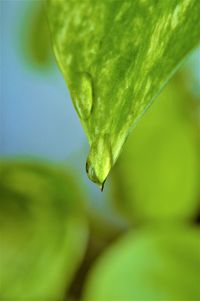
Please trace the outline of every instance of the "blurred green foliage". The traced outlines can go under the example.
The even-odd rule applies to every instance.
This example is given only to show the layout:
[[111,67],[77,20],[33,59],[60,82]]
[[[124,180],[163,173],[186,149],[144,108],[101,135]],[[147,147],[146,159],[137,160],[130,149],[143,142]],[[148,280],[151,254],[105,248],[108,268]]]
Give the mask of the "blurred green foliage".
[[80,193],[70,175],[56,167],[46,165],[33,162],[1,161],[0,166],[0,247],[0,300],[60,300],[63,296],[83,256],[86,245],[88,233],[87,224],[82,211],[83,208]]
[[89,301],[94,300],[109,301],[113,300],[130,301],[136,300],[149,301],[161,300],[172,301],[182,300],[187,301],[194,301],[199,300],[200,292],[199,280],[200,256],[200,242],[199,238],[200,232],[194,229],[180,228],[161,228],[159,229],[148,229],[141,231],[131,232],[112,246],[109,250],[105,252],[97,262],[91,273],[85,288],[84,296],[84,300]]
[[200,181],[199,130],[197,120],[195,114],[199,107],[199,103],[185,90],[183,81],[180,76],[167,86],[158,98],[156,102],[149,110],[138,125],[128,140],[120,157],[112,173],[113,188],[119,209],[136,222],[178,222],[191,219],[195,214],[200,204],[198,199],[200,190],[199,185]]
[[38,1],[31,1],[28,5],[23,20],[22,18],[21,31],[21,38],[20,42],[21,42],[20,46],[23,50],[23,56],[25,56],[33,66],[38,68],[43,69],[52,66],[53,62],[53,54],[51,44],[51,40],[49,31],[48,24],[44,8],[44,0]]

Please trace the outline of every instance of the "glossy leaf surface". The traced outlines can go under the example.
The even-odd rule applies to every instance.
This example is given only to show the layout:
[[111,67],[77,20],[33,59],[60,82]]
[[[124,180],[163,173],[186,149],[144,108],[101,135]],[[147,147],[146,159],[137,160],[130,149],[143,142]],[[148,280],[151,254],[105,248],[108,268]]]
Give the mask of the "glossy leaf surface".
[[90,144],[90,152],[87,162],[87,171],[90,179],[100,185],[104,182],[111,168],[115,162],[130,131],[136,124],[138,120],[152,102],[186,56],[198,43],[200,39],[200,0],[168,0],[164,1],[144,0],[109,1],[105,0],[75,0],[48,0],[47,5],[47,12],[57,61],[67,82],[74,105],[78,113]]

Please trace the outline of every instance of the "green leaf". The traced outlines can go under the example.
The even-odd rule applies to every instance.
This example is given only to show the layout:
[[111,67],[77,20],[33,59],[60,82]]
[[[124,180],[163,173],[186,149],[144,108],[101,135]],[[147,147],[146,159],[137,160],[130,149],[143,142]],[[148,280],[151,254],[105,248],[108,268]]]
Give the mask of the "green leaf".
[[90,152],[87,163],[87,169],[89,178],[98,184],[102,185],[116,160],[130,131],[134,127],[141,116],[149,106],[186,56],[198,43],[200,39],[200,0],[134,0],[119,1],[97,0],[84,0],[68,1],[49,0],[46,5],[56,58],[68,85],[74,105],[78,113],[88,138],[90,146]]
[[113,300],[148,301],[163,300],[170,301],[185,300],[183,301],[199,300],[200,296],[200,288],[198,284],[200,277],[200,251],[199,231],[193,229],[181,228],[164,228],[157,231],[153,230],[139,231],[139,233],[131,233],[116,243],[98,259],[89,275],[85,288],[84,301],[97,301],[104,300],[109,301]]
[[0,165],[0,251],[0,300],[61,300],[71,282],[73,276],[83,257],[86,247],[88,232],[87,225],[85,219],[80,211],[81,205],[81,200],[80,195],[70,175],[56,167],[30,162],[6,162],[2,161]]
[[200,173],[199,142],[197,133],[199,129],[194,114],[198,109],[198,105],[190,95],[188,95],[183,87],[183,81],[176,77],[168,86],[158,98],[157,103],[151,107],[133,133],[130,137],[116,165],[113,170],[112,179],[115,205],[134,222],[177,222],[190,219],[195,215],[199,205],[199,193]]

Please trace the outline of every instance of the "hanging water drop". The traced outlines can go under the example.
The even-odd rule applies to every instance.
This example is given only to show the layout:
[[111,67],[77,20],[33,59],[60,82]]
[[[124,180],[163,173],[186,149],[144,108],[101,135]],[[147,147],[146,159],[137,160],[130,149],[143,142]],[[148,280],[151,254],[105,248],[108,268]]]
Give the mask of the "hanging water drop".
[[88,119],[91,113],[93,102],[93,94],[92,81],[91,77],[89,73],[83,72],[85,73],[80,73],[79,79],[79,83],[78,88],[79,94],[77,98],[75,100],[75,106],[78,113],[81,119]]
[[110,170],[112,166],[113,162],[110,144],[109,141],[109,136],[105,134],[104,135],[98,136],[94,141],[91,146],[89,155],[87,161],[86,165],[86,169],[89,179],[100,186],[101,190],[103,190],[104,184]]

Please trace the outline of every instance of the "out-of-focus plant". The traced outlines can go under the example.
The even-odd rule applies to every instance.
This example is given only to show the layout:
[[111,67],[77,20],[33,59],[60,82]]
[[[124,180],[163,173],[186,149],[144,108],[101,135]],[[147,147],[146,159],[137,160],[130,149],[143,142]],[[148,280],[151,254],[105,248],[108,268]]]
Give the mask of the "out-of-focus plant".
[[82,197],[71,176],[57,167],[50,166],[33,162],[3,161],[0,164],[0,278],[0,300],[62,300],[74,274],[83,257],[85,251],[88,234],[87,224],[83,212],[83,208]]
[[51,41],[49,31],[48,24],[44,9],[44,0],[38,1],[31,1],[27,6],[26,11],[22,20],[20,46],[23,50],[23,55],[29,62],[33,67],[37,67],[41,70],[45,68],[52,66],[53,60],[53,53],[51,45]]
[[136,222],[178,222],[191,219],[196,214],[199,203],[199,187],[200,179],[199,132],[198,120],[196,114],[199,108],[199,103],[186,90],[183,85],[180,75],[164,90],[156,102],[145,115],[128,140],[120,157],[112,173],[112,178],[114,183],[115,197],[121,213],[123,212]]
[[169,301],[184,300],[198,300],[200,293],[199,281],[200,254],[199,250],[200,248],[199,231],[185,227],[181,228],[161,228],[159,229],[151,229],[130,233],[111,247],[97,262],[91,273],[85,288],[84,296],[83,300],[91,301],[92,300],[98,301],[125,300],[136,301],[140,300],[144,301],[163,300]]

